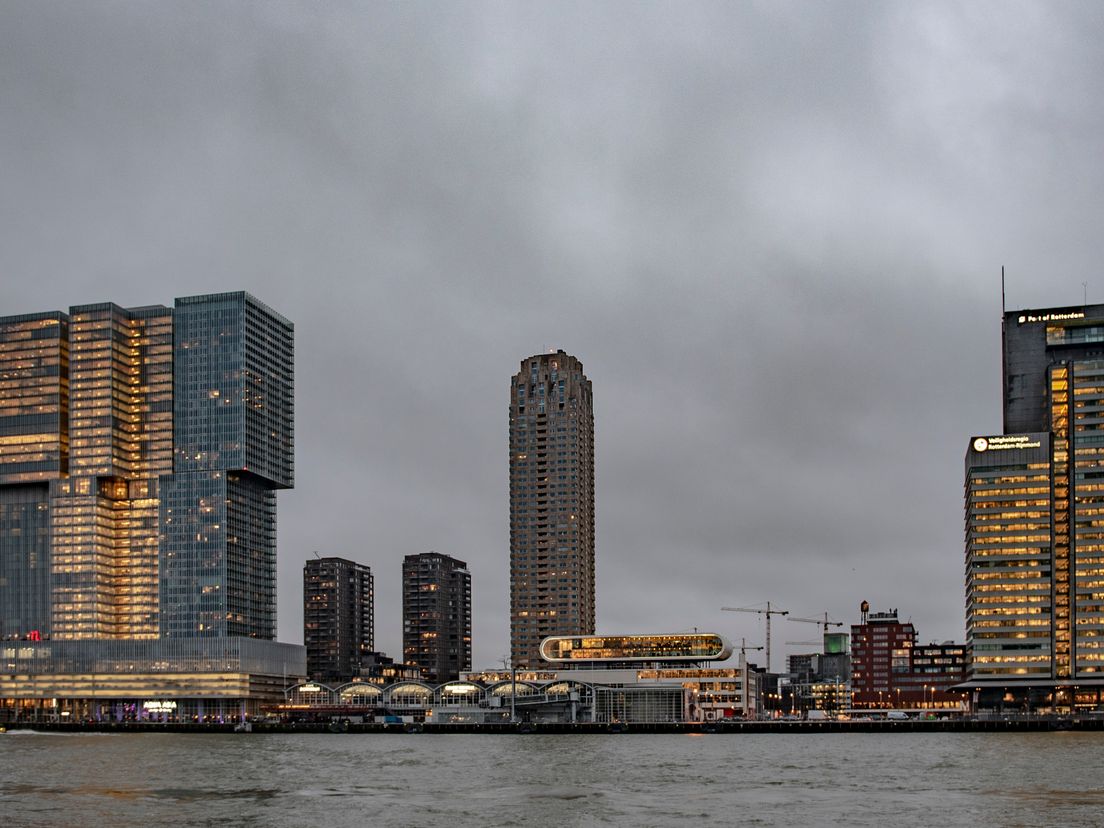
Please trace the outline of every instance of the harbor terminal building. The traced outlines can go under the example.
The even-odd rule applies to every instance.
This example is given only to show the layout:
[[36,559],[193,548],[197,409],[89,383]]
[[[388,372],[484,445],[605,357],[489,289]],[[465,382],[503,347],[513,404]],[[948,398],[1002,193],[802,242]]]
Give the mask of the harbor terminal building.
[[547,722],[650,723],[707,721],[756,715],[759,703],[758,674],[741,656],[733,667],[716,664],[732,657],[733,649],[723,637],[710,633],[597,636],[551,636],[539,643],[542,667],[466,672],[456,681],[439,684],[407,680],[378,685],[359,681],[333,688],[313,681],[291,688],[279,712],[289,718],[400,717],[405,720],[462,724],[518,721]]

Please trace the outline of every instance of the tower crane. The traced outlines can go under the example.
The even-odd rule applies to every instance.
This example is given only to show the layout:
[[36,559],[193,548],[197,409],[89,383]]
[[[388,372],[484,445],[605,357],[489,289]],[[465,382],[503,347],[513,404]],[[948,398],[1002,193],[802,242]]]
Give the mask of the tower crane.
[[750,646],[746,645],[746,638],[741,637],[740,641],[741,641],[739,648],[740,655],[744,658],[746,664],[746,651],[761,651],[765,648],[762,646]]
[[[843,626],[843,622],[831,620],[828,613],[824,611],[823,618],[807,618],[789,617],[787,620],[791,621],[816,624],[822,627],[824,635],[826,639],[830,626],[839,627]],[[827,642],[821,642],[822,647],[827,651]]]
[[844,622],[833,621],[829,618],[829,614],[825,611],[823,619],[819,618],[807,618],[789,617],[788,620],[792,621],[817,624],[823,626],[823,632],[827,634],[829,626],[839,627],[843,626]]
[[766,609],[751,607],[722,607],[721,611],[749,612],[764,615],[766,619],[766,648],[767,673],[771,673],[771,615],[780,615],[785,616],[789,614],[789,611],[771,609],[771,601],[766,601]]

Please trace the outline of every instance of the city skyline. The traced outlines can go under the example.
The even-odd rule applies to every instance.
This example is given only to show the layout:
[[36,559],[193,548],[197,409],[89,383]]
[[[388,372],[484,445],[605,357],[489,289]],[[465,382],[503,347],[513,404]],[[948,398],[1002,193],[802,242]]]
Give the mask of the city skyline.
[[[301,567],[313,550],[368,562],[380,586],[400,583],[402,557],[434,549],[469,563],[475,595],[473,664],[496,666],[509,649],[509,520],[503,401],[519,356],[560,348],[583,359],[595,387],[597,628],[601,632],[708,629],[762,645],[763,622],[719,609],[766,602],[800,615],[854,621],[860,601],[906,608],[926,640],[963,640],[962,455],[965,435],[1001,433],[1000,266],[1007,266],[1007,307],[1044,308],[1104,300],[1095,214],[1104,168],[1098,149],[1100,13],[1091,5],[873,4],[852,15],[824,5],[639,7],[617,3],[559,8],[356,6],[8,5],[0,9],[0,95],[7,113],[0,136],[3,315],[114,299],[134,308],[178,295],[246,289],[296,322],[296,489],[280,493],[278,639],[301,640]],[[401,596],[377,590],[377,649],[401,652]],[[775,660],[781,661],[794,628],[775,618]]]

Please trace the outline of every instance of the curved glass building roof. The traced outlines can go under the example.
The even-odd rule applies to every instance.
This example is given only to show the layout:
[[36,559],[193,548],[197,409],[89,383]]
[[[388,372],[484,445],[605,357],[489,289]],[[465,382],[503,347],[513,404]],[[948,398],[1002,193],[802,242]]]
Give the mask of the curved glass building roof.
[[712,633],[599,636],[555,636],[544,639],[540,646],[540,654],[546,661],[559,662],[692,661],[690,662],[725,660],[732,655],[732,645],[720,635]]

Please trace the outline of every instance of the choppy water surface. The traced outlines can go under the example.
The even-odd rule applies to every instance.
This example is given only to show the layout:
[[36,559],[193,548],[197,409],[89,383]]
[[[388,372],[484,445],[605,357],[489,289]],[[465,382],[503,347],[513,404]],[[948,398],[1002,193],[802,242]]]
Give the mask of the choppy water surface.
[[0,812],[4,826],[254,825],[259,826],[516,826],[679,825],[1032,826],[1104,825],[1104,733],[989,734],[639,735],[333,735],[37,734],[13,732],[0,736]]

